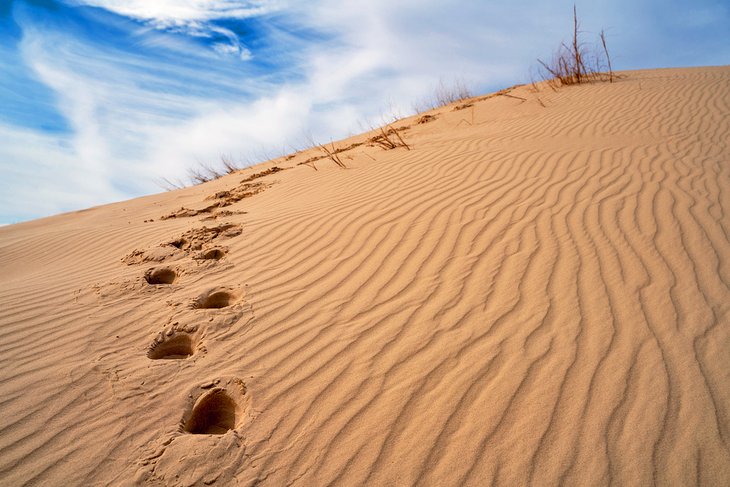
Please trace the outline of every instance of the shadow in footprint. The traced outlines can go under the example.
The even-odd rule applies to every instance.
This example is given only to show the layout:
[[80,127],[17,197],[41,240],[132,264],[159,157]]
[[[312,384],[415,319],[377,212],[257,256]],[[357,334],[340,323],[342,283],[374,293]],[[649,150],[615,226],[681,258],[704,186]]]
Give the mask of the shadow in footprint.
[[219,260],[225,256],[226,252],[223,248],[218,247],[214,247],[206,250],[198,254],[194,259],[203,260]]
[[195,387],[191,393],[189,401],[180,423],[180,431],[183,433],[203,435],[222,435],[229,431],[239,428],[244,424],[250,402],[250,397],[243,381],[235,377],[220,377]]
[[154,268],[147,271],[144,276],[147,283],[151,285],[167,285],[171,284],[176,280],[177,276],[177,272],[173,269],[166,267],[160,268]]
[[190,417],[183,428],[186,432],[194,434],[211,434],[218,435],[223,434],[230,430],[235,429],[237,421],[237,405],[233,398],[230,397],[227,392],[221,389],[216,389],[205,395],[195,406]]
[[170,337],[166,337],[161,340],[156,340],[150,347],[146,356],[151,359],[184,359],[194,354],[196,345],[195,341],[193,336],[187,333],[177,332]]
[[237,294],[226,290],[217,290],[206,293],[200,296],[195,300],[194,305],[195,308],[204,309],[218,309],[230,306],[237,301]]

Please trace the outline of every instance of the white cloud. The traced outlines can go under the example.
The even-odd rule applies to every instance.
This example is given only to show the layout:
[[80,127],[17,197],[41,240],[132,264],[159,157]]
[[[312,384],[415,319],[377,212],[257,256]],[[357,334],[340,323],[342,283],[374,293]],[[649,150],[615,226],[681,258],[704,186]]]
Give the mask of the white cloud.
[[12,223],[43,215],[49,215],[65,211],[87,207],[126,198],[128,194],[115,188],[109,178],[105,176],[103,166],[90,167],[86,162],[79,158],[74,148],[68,146],[56,136],[42,135],[35,132],[0,124],[0,148],[2,146],[3,178],[0,182],[0,223]]
[[277,2],[262,0],[71,0],[76,4],[81,4],[103,8],[123,16],[149,21],[157,22],[161,26],[170,27],[196,21],[204,21],[223,18],[245,18],[262,15],[277,9]]
[[214,50],[222,54],[229,55],[236,55],[242,60],[246,61],[253,58],[251,51],[244,46],[240,40],[231,30],[216,26],[210,26],[209,28],[210,32],[217,33],[227,38],[228,42],[229,43],[217,42],[213,45]]
[[119,15],[142,21],[157,29],[199,37],[211,37],[218,33],[226,38],[229,43],[217,42],[212,45],[213,49],[220,54],[236,56],[243,60],[250,60],[252,56],[250,50],[245,47],[237,36],[230,30],[214,25],[211,21],[218,19],[242,19],[264,15],[277,10],[278,4],[271,0],[69,0],[72,4],[99,7]]

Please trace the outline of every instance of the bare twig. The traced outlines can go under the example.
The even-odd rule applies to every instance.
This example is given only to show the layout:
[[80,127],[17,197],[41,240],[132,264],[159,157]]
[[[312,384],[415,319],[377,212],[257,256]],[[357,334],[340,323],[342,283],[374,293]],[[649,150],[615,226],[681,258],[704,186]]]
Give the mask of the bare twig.
[[179,180],[173,181],[164,177],[162,177],[155,181],[157,185],[161,187],[167,191],[171,191],[173,190],[185,188],[185,184]]
[[222,177],[224,174],[218,171],[208,164],[204,163],[199,163],[199,167],[195,168],[188,168],[188,175],[192,182],[195,184],[203,183]]
[[[386,150],[394,149],[398,147],[404,147],[408,150],[410,150],[410,146],[404,140],[398,132],[398,130],[386,125],[387,130],[380,126],[380,134],[372,138],[368,141]],[[391,137],[392,134],[396,137]]]
[[401,136],[399,132],[396,130],[391,129],[391,131],[395,134],[399,141],[401,146],[405,147],[408,150],[410,150],[410,147],[404,140]]
[[587,51],[580,39],[580,26],[577,16],[577,9],[574,4],[573,13],[573,25],[572,40],[570,44],[562,43],[553,55],[552,61],[547,62],[537,59],[544,71],[543,78],[551,89],[555,90],[562,85],[579,84],[596,80],[606,79],[606,74],[601,72],[602,63],[600,57],[605,54],[609,69],[608,80],[612,82],[613,74],[604,31],[601,31],[600,37],[603,47],[603,54],[596,50]]
[[500,93],[501,96],[503,96],[520,100],[525,101],[527,101],[527,99],[522,97],[513,95],[506,93]]
[[600,37],[603,49],[605,54],[609,72],[609,82],[612,83],[613,81],[613,75],[611,61],[607,47],[605,32],[602,28],[600,33]]
[[578,28],[577,11],[575,3],[574,6],[573,11],[574,15],[574,21],[573,44],[573,54],[575,58],[574,73],[576,79],[576,83],[581,83],[581,77],[583,69],[583,64],[580,47],[578,39]]
[[335,148],[334,143],[331,143],[331,150],[327,148],[325,144],[319,146],[320,150],[324,152],[326,156],[341,168],[346,168],[347,166],[343,163],[341,159],[337,154],[337,152]]
[[221,157],[221,161],[226,172],[226,174],[230,174],[240,170],[240,167],[235,163],[230,155],[223,154]]
[[318,171],[317,166],[316,168],[315,161],[313,160],[309,160],[301,162],[297,165],[305,165],[309,167],[310,167],[316,171]]
[[447,86],[441,79],[432,96],[414,105],[413,108],[416,113],[420,113],[451,104],[463,100],[473,97],[471,93],[462,80],[457,79],[450,85]]

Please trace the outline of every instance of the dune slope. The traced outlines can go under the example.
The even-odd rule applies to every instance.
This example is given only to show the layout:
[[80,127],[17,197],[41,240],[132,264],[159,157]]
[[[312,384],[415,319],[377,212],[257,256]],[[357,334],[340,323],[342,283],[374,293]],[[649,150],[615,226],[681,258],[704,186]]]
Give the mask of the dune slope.
[[325,159],[300,165],[318,153],[314,150],[277,160],[198,186],[0,229],[0,482],[4,485],[329,485],[725,485],[730,477],[730,67],[626,72],[620,81],[536,92],[527,87],[434,111],[432,120],[407,119],[393,124],[412,147],[383,150],[360,136],[336,143],[346,170]]

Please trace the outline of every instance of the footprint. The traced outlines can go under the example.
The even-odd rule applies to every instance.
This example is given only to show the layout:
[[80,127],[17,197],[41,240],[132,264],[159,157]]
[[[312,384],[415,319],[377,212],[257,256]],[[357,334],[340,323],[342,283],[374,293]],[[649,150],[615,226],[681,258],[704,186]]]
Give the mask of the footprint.
[[190,326],[180,329],[174,326],[167,331],[160,333],[148,348],[147,357],[154,360],[163,359],[185,359],[195,354],[198,349],[199,339],[196,326]]
[[184,238],[180,237],[180,238],[173,240],[168,243],[169,245],[182,250],[188,243],[188,241]]
[[184,432],[192,434],[215,435],[221,435],[242,426],[248,400],[245,384],[239,379],[234,378],[227,381],[217,380],[199,388],[202,392],[189,411],[184,416],[182,422],[182,428]]
[[229,307],[239,301],[241,294],[240,292],[229,288],[222,288],[218,287],[210,290],[202,294],[195,299],[193,303],[193,307],[199,309],[217,309]]
[[173,283],[177,279],[178,275],[175,269],[168,267],[157,267],[149,269],[145,274],[144,277],[147,283],[151,285],[168,285]]
[[192,258],[198,260],[219,260],[224,257],[228,250],[223,247],[213,247],[204,250]]

